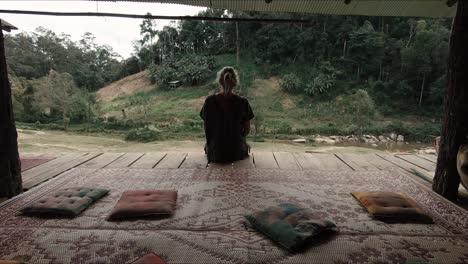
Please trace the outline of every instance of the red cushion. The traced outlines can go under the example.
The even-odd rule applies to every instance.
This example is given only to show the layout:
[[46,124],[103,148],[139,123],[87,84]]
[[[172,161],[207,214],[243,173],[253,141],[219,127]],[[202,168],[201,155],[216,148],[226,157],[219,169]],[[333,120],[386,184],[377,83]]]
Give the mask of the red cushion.
[[110,220],[125,218],[154,215],[169,215],[173,214],[176,206],[177,195],[177,191],[173,190],[140,190],[138,191],[128,191],[124,192],[108,218]]
[[156,253],[150,252],[152,253],[147,254],[140,258],[130,263],[133,264],[167,264],[162,258],[155,254]]

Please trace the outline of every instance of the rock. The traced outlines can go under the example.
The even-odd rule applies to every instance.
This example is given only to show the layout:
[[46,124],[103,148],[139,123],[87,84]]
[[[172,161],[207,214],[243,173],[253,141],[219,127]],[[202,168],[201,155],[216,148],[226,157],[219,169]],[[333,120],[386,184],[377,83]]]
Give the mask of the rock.
[[382,135],[378,137],[379,141],[384,143],[388,142],[388,140],[384,135],[383,137]]
[[296,139],[292,140],[293,142],[298,143],[307,143],[307,139],[303,138],[298,138],[300,139]]
[[329,144],[335,144],[336,143],[335,140],[334,140],[330,138],[324,138],[324,143]]
[[371,144],[372,147],[378,147],[378,145],[374,143],[375,144]]
[[397,141],[400,142],[404,142],[404,136],[402,135],[398,135],[397,137]]
[[325,139],[318,137],[319,138],[315,138],[314,141],[316,143],[324,143],[325,141]]
[[428,149],[423,149],[423,153],[426,154],[432,154],[436,155],[437,154],[435,149],[433,148],[426,148]]
[[396,141],[398,136],[396,133],[391,133],[390,135],[390,139]]

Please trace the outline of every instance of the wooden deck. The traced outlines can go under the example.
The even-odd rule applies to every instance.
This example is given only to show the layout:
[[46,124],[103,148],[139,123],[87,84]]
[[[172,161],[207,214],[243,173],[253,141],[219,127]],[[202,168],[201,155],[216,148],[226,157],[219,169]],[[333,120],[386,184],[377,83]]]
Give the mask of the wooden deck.
[[137,168],[152,169],[167,168],[171,169],[184,168],[199,168],[222,167],[245,168],[294,169],[300,170],[304,169],[353,171],[397,169],[430,187],[436,166],[436,155],[399,154],[383,153],[361,154],[339,153],[302,153],[280,152],[253,152],[248,159],[229,164],[208,164],[205,156],[202,152],[198,153],[172,152],[128,153],[94,153],[74,152],[72,153],[29,153],[21,154],[22,158],[53,158],[52,160],[32,168],[23,171],[23,186],[26,191],[73,168],[89,168],[93,169],[110,168]]

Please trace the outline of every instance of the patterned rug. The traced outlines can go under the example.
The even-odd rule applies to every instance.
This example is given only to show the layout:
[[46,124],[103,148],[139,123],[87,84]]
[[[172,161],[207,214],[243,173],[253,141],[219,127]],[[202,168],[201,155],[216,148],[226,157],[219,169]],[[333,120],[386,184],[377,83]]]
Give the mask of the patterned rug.
[[21,158],[21,171],[25,171],[32,168],[47,162],[53,159],[54,158]]
[[[240,170],[214,168],[210,169],[143,170],[131,169],[104,169],[96,171],[89,169],[74,169],[11,200],[0,206],[0,259],[15,259],[30,263],[129,263],[153,251],[168,263],[392,263],[468,263],[468,212],[450,203],[420,184],[396,171],[352,172],[265,170],[258,169]],[[302,254],[291,254],[245,225],[243,214],[283,202],[292,202],[316,211],[317,216],[332,220],[339,228],[337,235],[316,243]],[[17,216],[18,209],[61,187],[90,186],[111,189],[111,193],[74,219],[48,219]],[[388,224],[373,220],[351,195],[350,191],[364,191],[369,190],[403,192],[418,202],[436,220],[434,225],[412,224]],[[172,218],[111,222],[105,220],[123,191],[139,189],[177,189],[179,193],[176,213]]]

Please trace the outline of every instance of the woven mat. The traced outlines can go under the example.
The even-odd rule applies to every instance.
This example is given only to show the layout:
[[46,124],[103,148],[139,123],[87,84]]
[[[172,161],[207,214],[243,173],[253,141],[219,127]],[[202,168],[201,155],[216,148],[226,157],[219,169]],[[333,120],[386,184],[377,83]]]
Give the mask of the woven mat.
[[[256,169],[240,170],[214,168],[210,169],[143,170],[131,169],[74,169],[15,198],[0,206],[0,259],[15,259],[30,263],[128,263],[150,252],[154,252],[169,263],[404,263],[468,263],[468,212],[447,201],[420,184],[396,171],[351,172],[267,170]],[[245,213],[283,202],[292,202],[316,211],[317,215],[334,221],[340,229],[336,236],[311,246],[306,252],[299,254],[288,253],[257,232],[245,227],[243,217]],[[111,189],[110,194],[95,204],[75,219],[70,220],[29,218],[16,215],[20,208],[61,187],[90,186]],[[436,220],[434,225],[410,224],[388,224],[371,219],[364,210],[350,194],[351,191],[365,191],[370,190],[403,192],[415,200]],[[179,193],[176,213],[172,218],[160,220],[152,219],[118,222],[109,222],[105,220],[123,191],[140,189],[177,189]]]
[[55,158],[21,158],[21,171],[24,171],[32,168],[47,162]]

